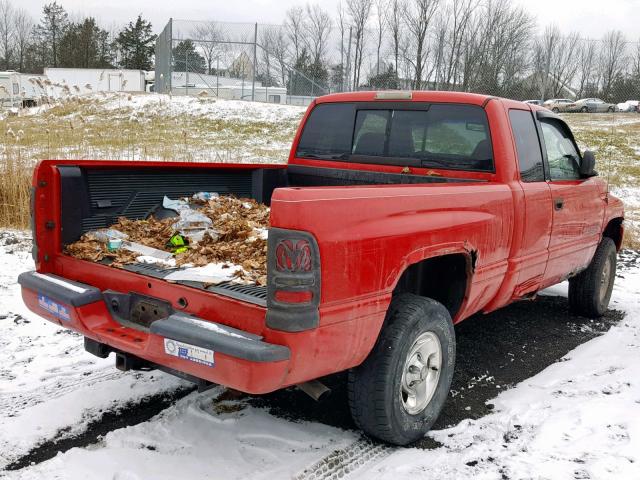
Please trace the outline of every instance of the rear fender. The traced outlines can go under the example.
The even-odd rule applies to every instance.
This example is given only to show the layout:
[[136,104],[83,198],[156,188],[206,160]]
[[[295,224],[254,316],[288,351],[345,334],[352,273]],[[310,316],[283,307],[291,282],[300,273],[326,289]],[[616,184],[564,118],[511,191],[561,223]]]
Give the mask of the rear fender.
[[464,297],[460,306],[452,319],[456,323],[459,319],[460,315],[465,311],[469,296],[470,287],[475,269],[478,256],[477,249],[467,242],[452,242],[440,244],[425,246],[408,253],[403,259],[397,271],[394,272],[395,276],[392,289],[395,289],[403,275],[411,266],[426,260],[432,259],[449,255],[461,255],[465,258],[466,268],[466,283]]

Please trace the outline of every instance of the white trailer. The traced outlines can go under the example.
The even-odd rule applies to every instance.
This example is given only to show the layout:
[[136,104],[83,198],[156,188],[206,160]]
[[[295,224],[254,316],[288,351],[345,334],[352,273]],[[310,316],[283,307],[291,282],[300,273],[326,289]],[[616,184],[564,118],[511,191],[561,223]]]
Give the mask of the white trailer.
[[20,73],[13,71],[4,71],[0,73],[0,108],[16,108],[22,106],[22,98],[20,92]]
[[67,91],[72,94],[98,92],[144,92],[146,87],[145,76],[146,72],[142,70],[114,69],[92,69],[70,68],[45,68],[44,73],[51,83],[54,95]]

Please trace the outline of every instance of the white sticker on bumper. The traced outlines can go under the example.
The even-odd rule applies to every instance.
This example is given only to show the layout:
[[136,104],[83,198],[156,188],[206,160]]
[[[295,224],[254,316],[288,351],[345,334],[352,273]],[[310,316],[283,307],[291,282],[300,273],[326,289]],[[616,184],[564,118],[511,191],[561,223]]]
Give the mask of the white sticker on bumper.
[[214,352],[215,351],[170,339],[166,338],[164,340],[164,347],[165,353],[170,355],[204,365],[209,366],[214,366]]

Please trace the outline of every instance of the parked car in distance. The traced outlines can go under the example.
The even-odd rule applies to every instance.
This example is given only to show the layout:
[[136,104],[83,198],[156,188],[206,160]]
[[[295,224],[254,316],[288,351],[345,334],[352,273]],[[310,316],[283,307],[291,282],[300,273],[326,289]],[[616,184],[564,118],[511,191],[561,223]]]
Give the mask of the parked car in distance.
[[573,103],[573,101],[569,99],[563,98],[553,98],[555,99],[550,99],[541,104],[546,108],[556,113],[567,112],[567,106]]
[[584,98],[586,99],[581,99],[571,104],[567,105],[567,110],[565,111],[572,112],[591,113],[610,112],[614,112],[616,108],[615,104],[607,103],[600,99],[596,98]]
[[640,101],[636,100],[628,100],[628,101],[620,103],[617,104],[617,111],[622,112],[640,112]]
[[531,104],[540,106],[542,105],[542,101],[540,100],[524,100],[523,104],[524,103]]

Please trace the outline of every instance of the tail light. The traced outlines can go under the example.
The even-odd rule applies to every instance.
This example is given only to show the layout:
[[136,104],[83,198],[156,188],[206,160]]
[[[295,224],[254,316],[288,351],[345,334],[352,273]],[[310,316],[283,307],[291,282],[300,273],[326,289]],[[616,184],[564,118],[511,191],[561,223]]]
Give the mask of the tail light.
[[268,244],[267,313],[266,322],[267,326],[274,329],[293,332],[306,330],[317,326],[319,319],[318,307],[320,299],[320,261],[318,245],[311,233],[301,231],[276,228],[272,227],[269,231]]
[[280,272],[309,272],[312,268],[311,247],[308,240],[304,239],[282,239],[277,244],[275,253],[276,257],[276,270]]

